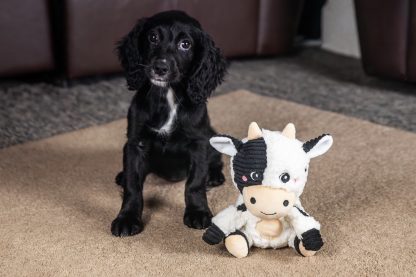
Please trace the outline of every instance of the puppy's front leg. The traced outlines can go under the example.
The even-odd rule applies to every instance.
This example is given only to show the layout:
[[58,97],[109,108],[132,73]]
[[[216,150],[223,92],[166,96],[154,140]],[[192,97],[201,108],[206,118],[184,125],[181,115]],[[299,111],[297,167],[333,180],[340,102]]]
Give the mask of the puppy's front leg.
[[189,227],[199,229],[207,228],[211,223],[212,214],[208,206],[206,191],[206,185],[208,178],[208,172],[209,164],[207,160],[207,152],[208,142],[203,141],[192,146],[190,157],[191,164],[190,165],[190,170],[187,182],[185,188],[185,201],[186,207],[183,222]]
[[136,141],[128,141],[124,147],[123,166],[123,171],[120,176],[119,184],[122,186],[124,191],[123,196],[123,200],[121,209],[116,219],[112,222],[111,229],[112,234],[116,236],[130,236],[140,233],[143,229],[142,215],[143,207],[143,186],[148,170],[148,162],[145,156],[145,147],[140,143]]

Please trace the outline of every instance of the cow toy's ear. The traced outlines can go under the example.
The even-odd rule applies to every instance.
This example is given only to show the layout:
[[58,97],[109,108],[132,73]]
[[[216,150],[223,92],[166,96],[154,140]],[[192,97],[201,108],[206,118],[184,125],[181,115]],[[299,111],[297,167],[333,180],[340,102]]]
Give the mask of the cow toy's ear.
[[235,156],[237,153],[239,148],[242,144],[243,143],[239,140],[232,137],[223,135],[218,135],[220,136],[215,136],[210,139],[209,141],[212,147],[214,148],[221,153],[231,156]]
[[333,143],[333,139],[331,135],[327,134],[323,134],[323,135],[308,141],[303,144],[303,150],[308,154],[309,158],[313,158],[321,155],[328,151],[330,147],[331,147]]

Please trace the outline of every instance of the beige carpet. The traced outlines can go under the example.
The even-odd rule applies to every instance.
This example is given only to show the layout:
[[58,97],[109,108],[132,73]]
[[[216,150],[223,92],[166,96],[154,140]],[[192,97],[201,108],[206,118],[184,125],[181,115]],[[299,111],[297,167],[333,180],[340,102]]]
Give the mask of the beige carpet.
[[[5,149],[0,151],[0,276],[39,276],[76,275],[91,276],[134,275],[197,276],[201,275],[222,276],[277,276],[302,275],[306,276],[349,275],[415,275],[416,261],[416,134],[409,133],[271,98],[261,97],[242,90],[211,99],[209,106],[212,122],[218,131],[240,137],[244,136],[249,122],[255,120],[264,128],[281,129],[289,120],[296,124],[299,138],[308,139],[325,132],[332,133],[335,141],[333,148],[325,155],[312,161],[309,180],[302,198],[305,208],[321,222],[323,236],[326,243],[317,256],[309,258],[300,257],[292,249],[266,250],[254,248],[246,259],[236,259],[227,254],[223,246],[209,246],[201,240],[202,231],[187,228],[182,224],[184,183],[170,184],[151,175],[145,185],[146,203],[144,217],[147,223],[143,234],[127,238],[116,238],[110,235],[110,223],[117,213],[121,203],[120,192],[113,180],[121,165],[121,151],[125,138],[125,121],[119,121]],[[234,202],[237,192],[227,179],[227,184],[209,192],[209,201],[214,213]]]

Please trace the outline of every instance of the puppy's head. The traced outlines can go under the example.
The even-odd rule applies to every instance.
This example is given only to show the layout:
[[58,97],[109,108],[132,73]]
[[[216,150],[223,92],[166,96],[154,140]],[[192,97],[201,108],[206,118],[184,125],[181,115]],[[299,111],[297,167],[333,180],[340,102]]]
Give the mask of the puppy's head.
[[199,22],[180,11],[170,11],[157,14],[149,18],[141,19],[127,36],[122,39],[118,46],[119,58],[126,73],[129,89],[138,90],[146,81],[158,86],[163,87],[180,85],[180,87],[185,88],[188,96],[192,102],[199,103],[204,102],[210,94],[222,80],[226,70],[226,61],[212,40],[201,28]]

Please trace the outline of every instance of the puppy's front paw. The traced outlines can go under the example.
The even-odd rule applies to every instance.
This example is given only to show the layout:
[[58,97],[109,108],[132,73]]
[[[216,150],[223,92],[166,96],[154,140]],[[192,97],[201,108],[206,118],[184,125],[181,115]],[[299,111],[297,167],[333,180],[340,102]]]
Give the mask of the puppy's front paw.
[[136,217],[132,216],[120,215],[115,219],[114,219],[111,225],[111,231],[114,236],[119,236],[119,237],[135,235],[143,231],[144,226],[143,222]]
[[191,228],[200,229],[204,229],[210,226],[211,224],[212,213],[208,210],[209,211],[200,211],[190,210],[186,209],[185,212],[183,220],[184,224]]

